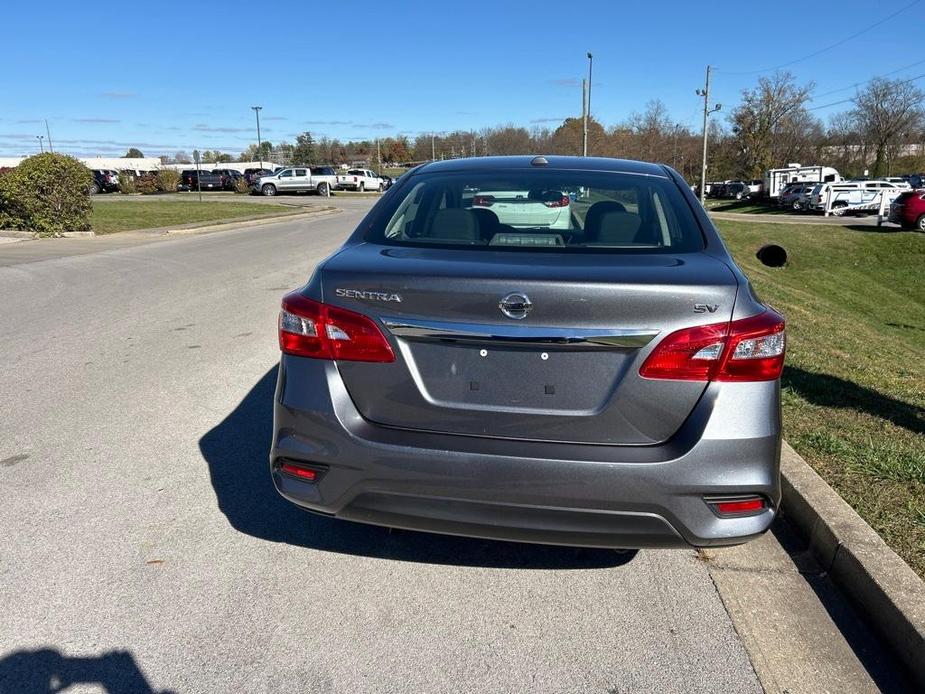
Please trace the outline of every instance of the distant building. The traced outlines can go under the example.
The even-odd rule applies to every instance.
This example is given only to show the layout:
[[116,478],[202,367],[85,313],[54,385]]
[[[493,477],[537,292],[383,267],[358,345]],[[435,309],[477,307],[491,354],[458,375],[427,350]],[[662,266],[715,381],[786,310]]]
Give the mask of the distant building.
[[[176,164],[161,164],[160,159],[155,157],[135,158],[109,157],[77,157],[81,162],[90,169],[101,169],[123,171],[133,171],[137,173],[162,169],[170,169],[179,170],[195,169],[196,165],[192,163]],[[207,162],[200,162],[200,169],[226,168],[243,172],[249,168],[261,168],[274,169],[279,165],[269,160],[262,161],[217,163]],[[26,157],[0,157],[0,168],[16,168]]]

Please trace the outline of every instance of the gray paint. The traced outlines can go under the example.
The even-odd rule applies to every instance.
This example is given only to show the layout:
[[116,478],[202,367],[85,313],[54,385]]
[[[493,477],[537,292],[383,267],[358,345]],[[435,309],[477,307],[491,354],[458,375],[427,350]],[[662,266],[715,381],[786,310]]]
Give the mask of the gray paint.
[[[281,457],[329,466],[317,485],[272,472],[283,496],[308,509],[355,520],[455,534],[589,546],[664,546],[738,543],[764,531],[774,516],[779,495],[780,404],[778,383],[710,383],[643,379],[638,368],[663,337],[675,330],[754,315],[763,311],[700,205],[675,171],[660,166],[613,160],[550,157],[548,167],[622,171],[674,179],[702,230],[704,251],[674,254],[562,254],[384,246],[363,241],[371,225],[390,212],[410,179],[436,172],[497,167],[529,168],[529,157],[441,162],[409,172],[370,212],[344,246],[320,266],[302,291],[306,296],[366,314],[378,322],[397,356],[394,363],[326,362],[284,355],[281,361],[271,462]],[[704,495],[765,494],[773,506],[757,516],[719,519],[703,501]],[[499,311],[499,301],[513,292],[530,296],[531,311],[514,321]],[[602,335],[633,337],[599,345],[586,340]],[[715,312],[694,309],[703,304],[717,307]]]

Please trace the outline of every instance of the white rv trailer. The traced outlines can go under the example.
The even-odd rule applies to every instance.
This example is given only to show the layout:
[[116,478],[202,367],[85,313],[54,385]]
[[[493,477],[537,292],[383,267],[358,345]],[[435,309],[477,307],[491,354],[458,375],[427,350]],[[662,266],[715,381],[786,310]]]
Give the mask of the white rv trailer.
[[813,182],[817,183],[830,182],[838,182],[842,180],[837,170],[831,167],[823,166],[802,166],[798,163],[792,163],[784,168],[767,170],[764,179],[764,192],[768,197],[777,198],[780,192],[787,184],[795,182]]

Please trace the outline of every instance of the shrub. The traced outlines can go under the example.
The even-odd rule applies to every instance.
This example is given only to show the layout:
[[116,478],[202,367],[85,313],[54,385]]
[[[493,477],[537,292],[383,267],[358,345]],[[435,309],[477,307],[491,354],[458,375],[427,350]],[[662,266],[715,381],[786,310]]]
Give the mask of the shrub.
[[156,175],[156,186],[158,191],[163,192],[168,192],[172,193],[177,191],[177,186],[180,180],[180,176],[178,171],[171,169],[160,169]]
[[120,192],[124,194],[132,194],[136,192],[136,181],[135,176],[127,172],[120,172],[119,178],[120,186]]
[[45,153],[24,159],[16,168],[0,177],[0,225],[34,231],[44,236],[56,236],[65,231],[81,231],[90,229],[90,215],[92,207],[89,190],[93,180],[93,174],[75,158],[57,153]]
[[248,194],[252,192],[250,186],[244,178],[240,177],[235,180],[234,188],[234,192],[240,194]]
[[155,194],[159,192],[157,176],[152,174],[148,174],[140,177],[135,181],[135,185],[137,192],[146,195]]

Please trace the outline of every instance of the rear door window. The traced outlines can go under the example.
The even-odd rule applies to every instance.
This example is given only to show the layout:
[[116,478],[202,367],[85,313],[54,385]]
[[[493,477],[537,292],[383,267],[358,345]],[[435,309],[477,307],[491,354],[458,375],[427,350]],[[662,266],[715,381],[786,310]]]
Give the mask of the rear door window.
[[691,209],[671,178],[621,173],[577,171],[516,171],[421,175],[400,199],[393,200],[389,214],[367,235],[367,240],[399,245],[433,245],[500,250],[550,250],[560,252],[683,252],[701,250],[704,240]]

